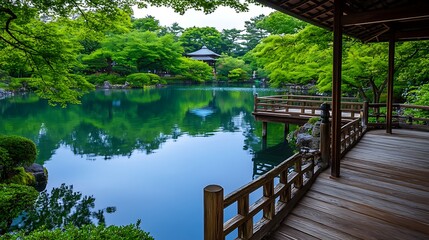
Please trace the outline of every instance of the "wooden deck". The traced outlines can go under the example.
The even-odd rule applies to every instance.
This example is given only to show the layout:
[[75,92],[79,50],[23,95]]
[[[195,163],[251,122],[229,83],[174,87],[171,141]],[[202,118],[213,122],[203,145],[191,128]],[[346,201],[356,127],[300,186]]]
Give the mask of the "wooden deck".
[[328,171],[322,172],[310,190],[276,231],[266,238],[275,240],[286,239],[405,239],[429,239],[429,132],[395,129],[392,135],[386,134],[384,130],[376,130],[368,132],[358,144],[343,158],[341,166],[341,179],[331,179]]

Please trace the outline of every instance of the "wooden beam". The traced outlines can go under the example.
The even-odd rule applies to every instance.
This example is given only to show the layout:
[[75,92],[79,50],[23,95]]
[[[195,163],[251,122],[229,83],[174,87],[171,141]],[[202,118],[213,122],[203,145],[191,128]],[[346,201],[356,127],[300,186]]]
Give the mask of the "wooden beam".
[[393,101],[393,90],[394,70],[394,66],[395,44],[395,35],[393,30],[390,35],[389,44],[389,52],[388,57],[389,55],[388,64],[388,73],[387,94],[387,104],[386,129],[386,133],[392,133],[392,123]]
[[333,61],[333,71],[332,94],[332,147],[331,172],[331,176],[336,178],[340,177],[340,170],[341,148],[341,79],[342,57],[342,26],[343,4],[343,0],[334,0],[334,26]]
[[425,19],[429,18],[429,4],[424,2],[418,2],[421,4],[415,4],[411,6],[407,6],[389,9],[377,10],[371,11],[367,11],[345,15],[342,18],[342,22],[343,26],[363,25],[367,24],[382,23],[398,21],[412,20]]
[[424,29],[422,30],[406,31],[396,32],[395,37],[396,40],[403,40],[414,39],[412,40],[421,39],[429,39],[429,29]]

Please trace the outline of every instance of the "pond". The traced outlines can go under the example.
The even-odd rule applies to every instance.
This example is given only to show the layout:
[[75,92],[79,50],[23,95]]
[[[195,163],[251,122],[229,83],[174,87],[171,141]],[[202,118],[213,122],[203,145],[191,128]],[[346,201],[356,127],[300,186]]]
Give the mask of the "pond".
[[116,212],[105,215],[107,225],[127,225],[141,219],[141,228],[159,240],[170,239],[203,239],[203,188],[210,184],[220,184],[227,194],[262,174],[268,166],[275,165],[292,154],[292,148],[284,142],[282,124],[269,124],[266,145],[261,140],[262,124],[255,121],[251,113],[253,109],[253,94],[257,92],[260,96],[285,93],[271,89],[235,87],[189,86],[170,86],[170,87],[139,90],[101,90],[85,95],[81,105],[72,105],[65,108],[53,107],[33,95],[8,98],[0,101],[1,116],[0,133],[25,136],[33,140],[38,148],[38,163],[42,164],[50,171],[47,191],[64,185],[73,185],[74,190],[95,198],[96,209],[104,209],[111,206],[116,207]]

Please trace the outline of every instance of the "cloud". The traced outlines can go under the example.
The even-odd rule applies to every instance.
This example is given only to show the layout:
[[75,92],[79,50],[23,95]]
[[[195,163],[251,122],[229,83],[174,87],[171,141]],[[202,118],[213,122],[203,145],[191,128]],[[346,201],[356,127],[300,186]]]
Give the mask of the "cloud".
[[223,29],[230,29],[235,28],[240,29],[244,29],[244,22],[261,14],[267,15],[275,10],[270,8],[252,5],[250,8],[249,12],[237,13],[233,9],[225,7],[220,7],[213,14],[206,15],[202,12],[191,10],[187,11],[183,16],[174,12],[172,9],[164,7],[150,7],[143,9],[134,8],[134,17],[138,18],[142,18],[148,15],[152,15],[159,20],[161,25],[165,26],[169,26],[176,21],[182,28],[187,28],[195,26],[198,27],[214,27],[220,31]]

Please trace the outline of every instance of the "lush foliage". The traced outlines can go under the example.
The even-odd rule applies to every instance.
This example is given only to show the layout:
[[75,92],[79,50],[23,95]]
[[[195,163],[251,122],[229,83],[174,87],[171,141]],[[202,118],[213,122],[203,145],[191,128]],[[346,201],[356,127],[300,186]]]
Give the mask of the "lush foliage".
[[[218,59],[217,64],[217,76],[219,80],[224,81],[225,81],[232,77],[232,80],[238,81],[241,80],[247,80],[248,75],[250,75],[250,69],[248,65],[243,60],[236,58],[224,55],[222,57]],[[235,71],[233,72],[231,74],[231,71]],[[241,69],[242,70],[237,70],[237,69]]]
[[29,209],[32,207],[39,193],[32,187],[22,185],[12,184],[0,184],[0,235],[5,233],[9,228],[11,224],[13,219],[17,217],[22,211]]
[[[247,54],[245,59],[252,61],[252,68],[263,68],[268,74],[272,85],[278,87],[288,84],[302,84],[317,83],[317,87],[320,92],[330,92],[332,87],[332,34],[322,29],[312,26],[308,26],[294,34],[272,35],[266,38],[252,51]],[[344,47],[342,81],[342,90],[344,94],[357,96],[358,95],[363,99],[373,102],[380,102],[384,100],[384,93],[387,86],[387,61],[388,46],[384,43],[363,44],[348,38],[344,38]],[[397,43],[397,55],[395,65],[395,74],[397,78],[395,85],[396,100],[401,101],[401,94],[407,91],[407,86],[427,82],[429,75],[424,66],[429,56],[429,42],[425,41],[411,42]],[[412,75],[413,70],[418,74]]]
[[26,166],[32,164],[36,160],[37,152],[34,142],[27,138],[22,137],[18,136],[0,136],[0,151],[1,155],[0,160],[0,164],[3,168],[2,169],[2,174],[3,180],[15,167]]
[[139,226],[140,222],[135,223],[137,224],[132,224],[125,226],[108,226],[102,225],[96,226],[91,224],[83,226],[79,228],[75,226],[71,225],[67,225],[64,229],[46,230],[37,230],[28,234],[21,232],[5,235],[2,239],[9,239],[13,240],[17,239],[40,240],[62,240],[77,239],[100,240],[132,239],[149,240],[154,240],[148,233],[141,230]]
[[[20,77],[33,77],[34,81],[32,84],[39,96],[50,99],[51,103],[59,103],[63,105],[70,102],[75,103],[79,102],[80,95],[93,88],[80,73],[81,64],[78,60],[81,53],[89,54],[98,49],[100,43],[106,35],[128,31],[131,27],[130,16],[132,12],[131,7],[135,5],[142,7],[149,5],[171,7],[176,11],[182,13],[189,9],[203,10],[207,13],[214,11],[218,6],[229,6],[239,11],[247,9],[247,3],[234,0],[220,1],[193,1],[189,0],[181,1],[151,0],[120,0],[116,1],[102,0],[65,0],[41,1],[31,0],[29,1],[9,1],[3,2],[0,11],[0,22],[3,30],[0,34],[0,68],[8,70],[9,75]],[[157,30],[156,20],[151,21],[135,21],[133,26],[137,31],[152,30]],[[119,57],[122,63],[131,68],[131,72],[136,69],[144,69],[148,66],[132,66],[138,63],[136,58],[141,57],[143,53],[136,53],[130,60]],[[109,56],[105,56],[106,62],[104,67],[109,69]],[[165,70],[168,66],[159,66]]]
[[213,76],[213,69],[206,63],[188,58],[181,58],[181,63],[179,67],[178,73],[183,76],[186,80],[189,80],[195,82],[202,82],[209,81]]

